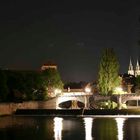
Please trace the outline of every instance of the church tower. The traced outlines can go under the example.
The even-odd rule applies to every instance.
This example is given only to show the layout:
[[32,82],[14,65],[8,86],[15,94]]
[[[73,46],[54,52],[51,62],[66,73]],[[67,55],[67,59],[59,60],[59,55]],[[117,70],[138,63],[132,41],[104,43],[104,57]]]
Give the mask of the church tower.
[[140,76],[140,68],[139,61],[137,60],[135,72],[135,76],[136,78],[139,74]]
[[133,75],[134,75],[134,71],[131,59],[130,57],[129,69],[128,70],[128,74]]

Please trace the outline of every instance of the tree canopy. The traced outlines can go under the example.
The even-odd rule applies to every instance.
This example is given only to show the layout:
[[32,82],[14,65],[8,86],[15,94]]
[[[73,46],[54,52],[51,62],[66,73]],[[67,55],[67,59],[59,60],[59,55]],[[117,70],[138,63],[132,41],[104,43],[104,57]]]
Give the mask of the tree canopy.
[[98,85],[100,93],[104,95],[112,94],[113,91],[115,87],[120,85],[120,79],[118,74],[119,72],[119,63],[114,51],[112,48],[106,48],[103,52],[100,62],[99,68],[98,79]]
[[[47,88],[48,95],[49,94],[53,94],[55,89],[60,89],[60,91],[63,87],[63,83],[59,74],[58,70],[56,69],[49,68],[49,69],[44,70],[43,72],[43,76],[45,80],[44,81]],[[49,96],[53,96],[55,95],[51,95]]]
[[[63,87],[63,83],[61,79],[58,71],[54,69],[48,69],[44,71],[25,71],[7,70],[0,70],[0,102],[18,102],[32,100],[45,100],[53,96],[49,96],[49,90],[51,89],[62,89]],[[53,91],[54,94],[54,90]]]

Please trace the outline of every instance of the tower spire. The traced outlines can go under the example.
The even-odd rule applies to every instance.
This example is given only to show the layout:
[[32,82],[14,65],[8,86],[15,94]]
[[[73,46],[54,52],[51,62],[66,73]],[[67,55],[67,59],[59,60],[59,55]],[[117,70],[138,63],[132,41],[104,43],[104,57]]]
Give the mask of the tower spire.
[[135,76],[136,76],[140,75],[140,67],[138,59],[137,60],[135,72]]
[[128,74],[133,75],[134,75],[134,71],[131,59],[131,58],[130,56],[130,61],[129,65]]

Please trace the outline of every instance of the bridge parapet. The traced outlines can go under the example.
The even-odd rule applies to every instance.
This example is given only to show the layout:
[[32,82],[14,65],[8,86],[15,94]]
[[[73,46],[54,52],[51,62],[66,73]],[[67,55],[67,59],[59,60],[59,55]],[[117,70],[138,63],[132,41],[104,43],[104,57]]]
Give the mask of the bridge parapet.
[[94,96],[94,101],[103,100],[110,100],[111,98],[111,96],[107,96],[98,95]]
[[115,102],[118,103],[122,104],[121,103],[123,104],[127,102],[125,101],[132,100],[140,100],[140,95],[138,95],[134,93],[133,94],[129,94],[115,95],[105,96],[101,95],[97,95],[93,97],[94,99],[94,101],[105,100],[110,100]]
[[60,95],[59,96],[63,97],[66,96],[64,97],[77,96],[87,96],[92,95],[92,93],[80,92],[64,92]]
[[121,98],[121,102],[123,103],[126,103],[126,101],[133,100],[140,100],[140,95],[132,94],[128,94],[130,95],[125,95],[124,97],[124,94]]

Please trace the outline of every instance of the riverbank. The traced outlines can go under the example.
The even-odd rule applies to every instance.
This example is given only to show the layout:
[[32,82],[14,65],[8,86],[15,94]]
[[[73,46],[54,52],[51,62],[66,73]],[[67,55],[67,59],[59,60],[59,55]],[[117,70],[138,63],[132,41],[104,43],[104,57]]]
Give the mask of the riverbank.
[[54,99],[52,99],[48,101],[30,101],[19,103],[0,103],[0,116],[11,115],[15,113],[17,111],[15,110],[22,109],[24,110],[37,109],[35,110],[40,109],[55,109],[56,105],[56,100]]
[[87,115],[140,115],[140,109],[120,109],[122,110],[114,109],[96,109],[90,110],[86,109],[82,110],[84,109],[76,109],[70,110],[72,109],[66,110],[68,109],[64,110],[66,109],[59,110],[53,109],[18,109],[15,113],[14,115],[39,115],[54,116],[72,116]]

